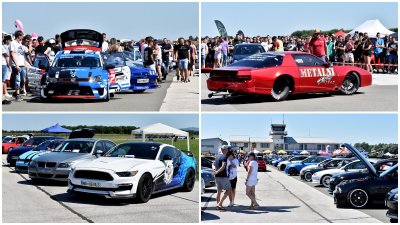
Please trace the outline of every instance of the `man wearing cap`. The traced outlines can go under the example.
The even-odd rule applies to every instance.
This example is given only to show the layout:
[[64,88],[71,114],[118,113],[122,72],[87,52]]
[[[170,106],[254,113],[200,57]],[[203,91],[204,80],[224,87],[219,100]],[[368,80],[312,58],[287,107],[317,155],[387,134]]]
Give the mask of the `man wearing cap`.
[[[226,198],[231,194],[231,185],[230,181],[228,177],[227,168],[227,159],[226,155],[228,152],[229,146],[225,145],[224,144],[221,148],[221,152],[216,158],[214,164],[214,169],[213,174],[214,172],[217,188],[217,194],[216,198],[217,202],[217,209],[220,210],[225,210],[224,206],[223,208],[223,203]],[[224,189],[226,191],[221,199],[221,194]]]
[[309,45],[309,49],[310,53],[316,56],[325,62],[326,62],[326,55],[328,51],[327,48],[326,40],[325,39],[321,34],[321,33],[320,29],[316,29],[314,33],[313,37],[310,41]]

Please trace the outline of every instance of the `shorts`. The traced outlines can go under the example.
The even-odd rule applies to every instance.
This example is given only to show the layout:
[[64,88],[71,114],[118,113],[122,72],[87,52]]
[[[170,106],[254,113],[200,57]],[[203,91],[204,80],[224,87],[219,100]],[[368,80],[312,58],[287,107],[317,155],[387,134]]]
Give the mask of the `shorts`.
[[217,187],[218,192],[219,191],[226,190],[231,190],[231,185],[230,181],[228,177],[216,177],[215,179]]
[[397,64],[398,62],[398,55],[392,54],[390,54],[389,57],[389,64]]
[[348,62],[354,62],[354,57],[353,53],[349,52],[350,53],[345,53],[345,61]]
[[157,59],[156,58],[155,63],[156,68],[157,66],[161,66],[162,64],[161,59]]
[[178,68],[181,70],[187,70],[188,68],[188,59],[179,59],[178,62]]
[[249,180],[246,182],[246,186],[251,186],[249,187],[255,186],[258,182],[258,180]]
[[6,82],[7,75],[8,71],[8,69],[7,65],[2,65],[2,81],[3,83]]
[[154,71],[155,72],[156,72],[156,68],[155,64],[151,64],[153,65],[146,65],[145,68],[148,68]]
[[237,179],[237,177],[235,177],[235,178],[230,180],[231,187],[232,189],[236,189]]
[[205,55],[201,55],[201,64],[204,65],[205,65],[206,59]]

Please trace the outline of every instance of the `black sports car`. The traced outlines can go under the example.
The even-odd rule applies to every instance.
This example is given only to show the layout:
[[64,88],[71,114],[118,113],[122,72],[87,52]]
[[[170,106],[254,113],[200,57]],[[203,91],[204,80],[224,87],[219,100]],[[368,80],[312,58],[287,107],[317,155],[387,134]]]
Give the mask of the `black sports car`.
[[330,169],[339,168],[353,161],[355,159],[353,158],[332,158],[324,161],[316,165],[313,165],[305,167],[300,171],[300,178],[303,180],[310,182],[312,181],[312,175],[317,172],[324,170]]
[[[358,179],[362,179],[368,177],[369,175],[368,171],[365,171],[361,172],[354,172],[342,173],[334,176],[330,179],[328,192],[333,193],[333,192],[338,184],[343,181],[347,180]],[[387,168],[392,166],[398,163],[398,159],[396,158],[392,158],[390,159],[386,159],[380,160],[373,164],[373,165],[375,169],[378,173],[379,174],[385,171]]]
[[379,175],[378,173],[368,160],[356,149],[352,146],[348,144],[345,144],[346,148],[350,150],[359,159],[364,162],[369,172],[369,176],[359,179],[354,179],[346,181],[343,181],[338,185],[333,193],[334,198],[334,202],[338,208],[339,207],[349,205],[355,208],[360,208],[364,207],[368,204],[377,203],[384,203],[385,197],[388,192],[398,186],[398,166],[397,164],[393,166],[384,172]]
[[392,190],[386,195],[385,205],[388,207],[388,210],[386,214],[390,219],[390,222],[393,223],[398,223],[398,188],[396,188]]

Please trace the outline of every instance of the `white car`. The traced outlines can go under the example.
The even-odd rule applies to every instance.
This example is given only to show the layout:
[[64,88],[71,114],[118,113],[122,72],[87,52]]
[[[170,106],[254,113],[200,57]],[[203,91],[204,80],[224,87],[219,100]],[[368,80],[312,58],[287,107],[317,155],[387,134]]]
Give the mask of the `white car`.
[[75,192],[95,194],[111,198],[135,198],[140,202],[147,202],[153,193],[164,191],[176,188],[182,188],[183,191],[192,191],[195,181],[196,162],[194,158],[191,154],[186,154],[180,150],[173,146],[161,143],[149,142],[131,142],[121,144],[117,146],[98,159],[88,162],[84,162],[76,164],[69,175],[68,192]]
[[342,173],[353,172],[360,172],[366,169],[366,167],[364,163],[359,160],[356,160],[340,168],[336,169],[330,169],[317,172],[312,175],[312,183],[325,186],[325,187],[329,187],[330,178],[335,175]]
[[205,192],[205,183],[203,178],[201,178],[201,194],[204,194]]

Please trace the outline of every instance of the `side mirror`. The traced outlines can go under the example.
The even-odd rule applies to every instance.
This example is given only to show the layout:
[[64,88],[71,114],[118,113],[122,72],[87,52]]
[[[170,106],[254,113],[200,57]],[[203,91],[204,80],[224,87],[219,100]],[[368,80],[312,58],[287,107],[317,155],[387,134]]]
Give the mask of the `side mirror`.
[[101,150],[97,150],[96,153],[96,155],[103,155],[105,153]]
[[112,69],[116,68],[115,67],[114,65],[107,65],[106,68],[107,70]]
[[169,155],[165,155],[162,160],[163,161],[172,160],[172,157]]

